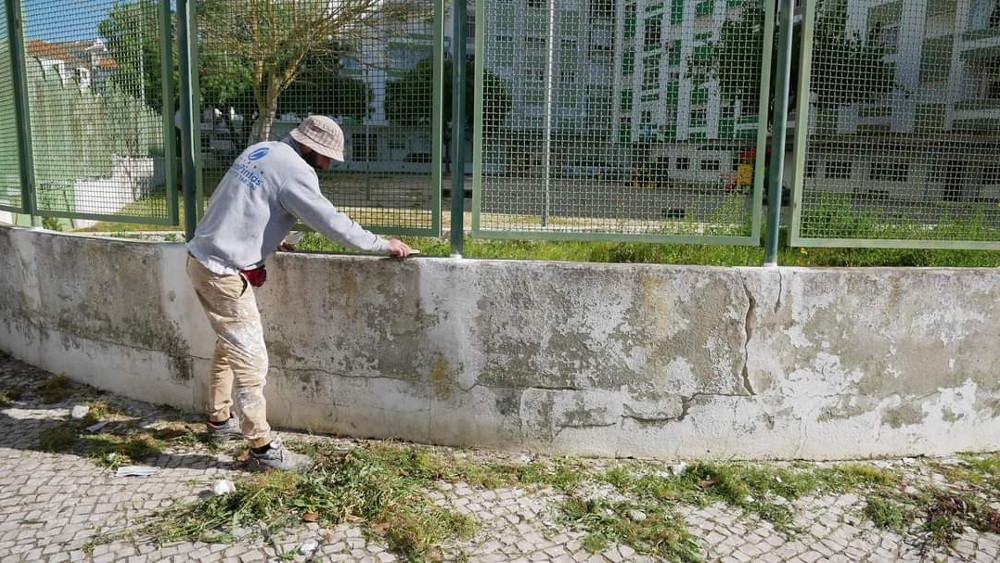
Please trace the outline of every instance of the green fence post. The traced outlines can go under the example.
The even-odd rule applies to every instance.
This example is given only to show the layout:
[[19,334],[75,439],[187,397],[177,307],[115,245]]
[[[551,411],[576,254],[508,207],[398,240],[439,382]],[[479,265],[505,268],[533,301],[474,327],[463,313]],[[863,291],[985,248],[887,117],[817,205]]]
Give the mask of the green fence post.
[[172,28],[170,4],[170,0],[161,0],[159,19],[161,35],[160,40],[162,91],[163,100],[162,107],[163,117],[162,121],[164,138],[163,153],[165,173],[166,196],[168,209],[169,221],[172,225],[178,225],[179,219],[177,188],[177,158],[175,142],[176,130],[173,117],[175,109],[173,101],[174,89],[172,70]]
[[25,56],[23,41],[23,25],[20,0],[6,0],[6,14],[8,26],[8,37],[14,94],[15,117],[18,142],[19,166],[22,200],[22,210],[30,216],[32,224],[37,226],[35,195],[35,180],[33,164],[31,134]]
[[197,72],[197,36],[191,33],[191,29],[196,29],[195,6],[196,0],[177,0],[181,121],[181,160],[183,179],[186,239],[190,240],[193,236],[201,211],[200,205],[202,192],[198,172],[198,156],[200,149],[199,121],[198,117],[199,98]]
[[466,36],[465,28],[467,16],[467,0],[455,0],[453,12],[452,85],[452,162],[451,171],[452,177],[451,200],[451,253],[453,257],[461,257],[464,249],[464,212],[465,122],[465,86]]
[[782,195],[782,186],[786,137],[787,116],[789,104],[789,87],[792,58],[792,45],[794,6],[793,0],[780,0],[780,20],[778,49],[776,50],[777,64],[774,111],[772,130],[771,157],[767,181],[768,197],[767,222],[765,240],[765,266],[777,266],[777,262]]

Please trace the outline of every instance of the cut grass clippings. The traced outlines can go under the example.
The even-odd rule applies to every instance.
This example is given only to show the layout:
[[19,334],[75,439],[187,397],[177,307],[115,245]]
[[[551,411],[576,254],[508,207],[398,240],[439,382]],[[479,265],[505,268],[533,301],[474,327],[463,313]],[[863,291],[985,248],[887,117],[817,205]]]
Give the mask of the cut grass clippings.
[[43,403],[49,404],[61,402],[67,398],[72,394],[72,381],[67,377],[63,375],[56,375],[49,378],[38,387],[37,391]]
[[[239,480],[236,493],[170,509],[151,520],[143,532],[162,543],[179,540],[200,541],[235,541],[237,532],[251,529],[267,538],[304,520],[330,526],[346,522],[358,524],[406,560],[438,559],[440,545],[472,534],[475,528],[472,518],[434,505],[425,494],[439,482],[461,483],[480,488],[522,487],[526,489],[551,488],[566,495],[559,508],[564,523],[587,534],[582,545],[597,553],[613,543],[627,544],[638,552],[675,561],[698,561],[698,545],[675,506],[684,505],[703,506],[717,501],[769,522],[789,537],[797,533],[792,502],[809,495],[856,493],[869,500],[861,514],[881,527],[918,536],[929,547],[947,547],[963,524],[990,531],[1000,522],[992,510],[970,497],[946,497],[936,488],[916,497],[903,495],[904,479],[899,473],[856,462],[815,467],[804,464],[777,467],[745,463],[696,463],[678,475],[656,471],[663,466],[638,462],[616,463],[603,472],[594,472],[575,459],[561,459],[523,464],[475,462],[459,454],[439,454],[427,448],[380,443],[340,452],[318,442],[294,446],[316,460],[315,468],[304,474],[270,473]],[[586,491],[609,487],[614,493],[604,496]]]
[[19,400],[23,397],[24,391],[23,387],[19,386],[15,386],[13,387],[0,389],[0,406],[5,406]]
[[392,551],[410,560],[418,561],[431,558],[438,547],[448,540],[469,537],[475,532],[475,521],[471,516],[436,506],[426,494],[426,488],[432,483],[435,470],[423,465],[424,458],[393,446],[375,446],[353,449],[346,453],[315,444],[311,452],[317,462],[313,469],[305,473],[270,472],[245,478],[238,483],[235,492],[166,511],[148,523],[143,532],[162,542],[181,540],[215,542],[234,541],[240,530],[248,529],[267,537],[302,521],[315,521],[328,526],[349,522],[361,524],[367,533],[384,541]]

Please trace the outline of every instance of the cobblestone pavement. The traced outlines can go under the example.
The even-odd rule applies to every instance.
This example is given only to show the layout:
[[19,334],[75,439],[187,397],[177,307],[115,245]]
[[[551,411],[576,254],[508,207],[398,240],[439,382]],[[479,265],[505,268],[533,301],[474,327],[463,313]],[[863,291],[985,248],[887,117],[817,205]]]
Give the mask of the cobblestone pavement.
[[[346,525],[324,530],[316,524],[305,524],[264,546],[259,540],[227,544],[175,543],[162,546],[118,540],[102,544],[93,540],[159,508],[194,501],[207,494],[218,480],[238,477],[241,472],[228,454],[211,454],[203,449],[169,451],[142,463],[159,468],[154,475],[143,477],[115,477],[113,472],[77,455],[37,452],[39,435],[46,429],[56,427],[69,418],[73,407],[98,398],[152,425],[186,415],[74,386],[74,394],[58,402],[45,405],[33,390],[0,408],[0,561],[246,561],[307,560],[298,549],[311,539],[320,543],[308,561],[390,562],[398,559],[383,545],[367,539],[359,526]],[[771,525],[723,503],[678,507],[697,541],[704,561],[747,562],[880,561],[1000,561],[1000,538],[966,528],[950,550],[922,554],[903,536],[877,528],[859,514],[865,501],[852,494],[795,501],[797,534],[782,534]],[[443,484],[430,494],[436,503],[474,516],[481,524],[473,539],[443,548],[446,561],[658,561],[623,545],[613,545],[596,554],[584,549],[585,532],[573,529],[558,516],[556,506],[562,495],[551,489],[528,491],[514,488],[488,490],[461,484]],[[34,387],[52,375],[9,358],[0,357],[0,390]],[[928,468],[928,459],[881,460],[872,463],[938,479]],[[510,455],[476,451],[478,457]],[[599,466],[609,461],[592,460],[585,463]],[[340,440],[347,447],[355,442]]]

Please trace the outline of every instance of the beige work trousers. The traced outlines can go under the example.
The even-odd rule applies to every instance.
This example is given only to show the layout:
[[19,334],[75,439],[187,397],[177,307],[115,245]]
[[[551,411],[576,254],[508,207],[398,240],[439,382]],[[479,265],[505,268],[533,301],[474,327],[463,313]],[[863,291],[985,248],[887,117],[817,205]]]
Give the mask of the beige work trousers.
[[268,367],[268,357],[264,341],[261,321],[252,286],[240,275],[220,275],[213,272],[189,255],[187,261],[187,273],[216,336],[216,342],[212,365],[210,387],[209,419],[214,422],[227,421],[233,409],[233,387],[235,382],[235,407],[241,421],[241,431],[252,447],[260,447],[271,442],[270,428],[266,418],[266,401],[263,393]]

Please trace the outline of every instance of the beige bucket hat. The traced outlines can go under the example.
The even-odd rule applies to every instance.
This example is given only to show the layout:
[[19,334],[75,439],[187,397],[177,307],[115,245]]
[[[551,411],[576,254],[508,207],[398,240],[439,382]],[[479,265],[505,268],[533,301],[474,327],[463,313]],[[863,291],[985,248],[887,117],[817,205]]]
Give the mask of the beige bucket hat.
[[340,162],[344,162],[344,137],[343,132],[339,125],[331,118],[319,115],[312,115],[303,120],[290,134],[296,141],[307,146],[318,153]]

